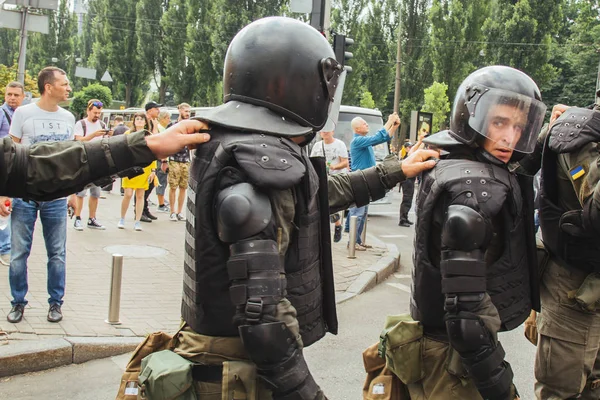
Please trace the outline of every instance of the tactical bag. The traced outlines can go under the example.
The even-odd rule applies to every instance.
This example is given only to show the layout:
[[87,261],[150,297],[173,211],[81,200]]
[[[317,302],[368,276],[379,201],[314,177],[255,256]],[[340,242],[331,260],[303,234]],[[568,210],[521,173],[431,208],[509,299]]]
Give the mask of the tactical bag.
[[138,395],[138,400],[198,400],[193,383],[192,371],[193,363],[170,350],[163,350],[149,355],[142,360],[141,371],[138,380],[140,388]]
[[380,342],[378,348],[379,356],[386,359],[386,367],[390,369],[404,384],[410,384],[421,380],[424,376],[424,372],[422,364],[422,349],[423,328],[420,322],[413,320],[409,313],[393,316],[387,316],[384,328],[380,336]]

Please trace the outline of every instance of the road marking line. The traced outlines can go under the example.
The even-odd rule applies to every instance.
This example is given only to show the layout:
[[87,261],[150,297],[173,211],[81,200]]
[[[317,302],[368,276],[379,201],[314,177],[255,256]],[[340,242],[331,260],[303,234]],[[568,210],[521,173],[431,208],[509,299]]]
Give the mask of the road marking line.
[[398,273],[394,273],[394,277],[398,278],[399,279],[413,278],[412,277],[411,275],[402,274]]
[[386,284],[389,285],[405,292],[410,293],[411,293],[411,290],[409,286],[399,283],[394,283],[391,282]]
[[386,238],[405,238],[408,236],[406,235],[398,234],[396,235],[379,235],[379,237]]

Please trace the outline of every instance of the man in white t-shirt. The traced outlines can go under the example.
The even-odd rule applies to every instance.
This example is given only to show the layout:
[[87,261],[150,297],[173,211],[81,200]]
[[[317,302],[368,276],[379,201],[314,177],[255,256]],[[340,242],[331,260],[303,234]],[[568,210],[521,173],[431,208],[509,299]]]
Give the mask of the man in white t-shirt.
[[[322,140],[316,143],[312,149],[311,153],[311,157],[325,157],[327,168],[329,174],[335,174],[343,172],[348,172],[348,151],[344,142],[334,138],[334,131],[321,131],[320,134]],[[331,221],[335,223],[334,238],[334,242],[340,242],[342,235],[342,231],[341,218],[339,213],[331,214]]]
[[[9,276],[12,298],[12,307],[7,317],[8,322],[17,323],[21,321],[27,301],[25,297],[28,291],[27,260],[31,251],[34,227],[39,214],[42,225],[48,261],[47,266],[47,284],[49,308],[47,320],[51,322],[58,322],[63,319],[61,309],[65,289],[66,255],[66,231],[67,203],[65,198],[49,201],[32,201],[15,198],[12,203],[11,222],[12,226],[11,257]],[[39,101],[17,108],[13,116],[9,132],[15,142],[30,145],[35,143],[51,141],[73,141],[75,120],[71,113],[58,106],[59,103],[68,99],[71,88],[65,72],[57,67],[46,67],[39,73],[37,83],[41,97]]]
[[[105,125],[100,119],[103,107],[103,103],[97,99],[90,99],[87,104],[87,117],[78,121],[75,125],[74,134],[75,140],[82,141],[86,141],[101,140],[103,136],[111,135],[112,131],[108,130]],[[89,186],[90,195],[89,202],[89,218],[86,226],[91,229],[103,230],[106,228],[96,220],[96,213],[99,199],[101,195],[101,188],[93,184]],[[81,219],[81,213],[83,206],[83,201],[88,189],[84,189],[80,192],[76,193],[76,199],[74,229],[79,231],[83,231],[83,225]]]

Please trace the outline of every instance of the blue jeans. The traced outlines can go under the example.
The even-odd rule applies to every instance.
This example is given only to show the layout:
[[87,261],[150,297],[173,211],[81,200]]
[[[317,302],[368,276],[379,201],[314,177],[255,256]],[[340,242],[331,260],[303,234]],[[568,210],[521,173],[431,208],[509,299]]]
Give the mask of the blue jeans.
[[8,224],[5,229],[1,230],[0,231],[0,254],[2,255],[11,253],[11,218],[8,219]]
[[350,208],[348,214],[347,221],[349,221],[352,216],[357,216],[357,231],[356,244],[362,244],[362,240],[361,238],[362,232],[364,228],[364,222],[366,218],[368,210],[368,206],[363,206],[356,208]]
[[44,202],[25,201],[21,199],[14,199],[12,209],[12,240],[11,263],[9,271],[9,280],[13,299],[11,302],[13,306],[18,304],[27,305],[25,298],[28,291],[28,283],[27,262],[31,249],[35,224],[39,211],[48,259],[47,267],[48,275],[47,282],[48,300],[49,304],[57,304],[62,305],[65,288],[66,264],[67,201],[65,198],[52,201]]

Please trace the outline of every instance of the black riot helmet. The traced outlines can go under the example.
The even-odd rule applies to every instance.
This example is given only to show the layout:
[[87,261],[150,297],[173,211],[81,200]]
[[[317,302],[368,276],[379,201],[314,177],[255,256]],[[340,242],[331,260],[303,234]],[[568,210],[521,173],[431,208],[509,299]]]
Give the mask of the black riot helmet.
[[342,67],[335,59],[335,54],[325,37],[312,27],[295,19],[280,17],[267,17],[253,22],[242,29],[231,41],[224,62],[223,97],[224,104],[209,111],[195,115],[201,119],[223,126],[290,137],[312,135],[325,125],[330,107],[334,97]]
[[[483,137],[495,141],[503,140],[502,145],[515,151],[515,156],[520,157],[525,153],[530,153],[534,150],[537,137],[542,126],[546,110],[546,106],[542,103],[539,89],[534,81],[523,72],[507,66],[489,66],[478,70],[470,74],[459,87],[456,94],[450,120],[450,129],[448,133],[455,139],[464,144],[473,145]],[[500,126],[510,119],[511,129],[517,132],[508,139],[495,137],[492,133],[498,130],[491,127]]]

